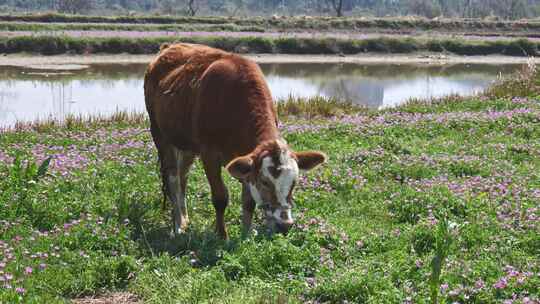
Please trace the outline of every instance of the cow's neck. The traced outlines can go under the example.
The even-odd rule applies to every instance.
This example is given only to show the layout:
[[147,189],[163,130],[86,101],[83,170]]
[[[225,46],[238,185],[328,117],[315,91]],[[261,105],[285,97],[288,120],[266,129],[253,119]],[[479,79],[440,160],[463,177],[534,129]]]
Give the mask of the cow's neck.
[[248,102],[252,110],[252,116],[249,124],[253,129],[254,138],[253,147],[254,148],[263,143],[276,140],[280,138],[279,130],[276,124],[276,114],[274,108],[273,100],[264,80],[260,80],[262,84],[253,88],[251,92],[252,96]]
[[280,135],[278,129],[275,125],[273,121],[265,124],[263,124],[256,126],[255,135],[256,133],[255,140],[255,147],[265,142],[276,140],[280,138]]

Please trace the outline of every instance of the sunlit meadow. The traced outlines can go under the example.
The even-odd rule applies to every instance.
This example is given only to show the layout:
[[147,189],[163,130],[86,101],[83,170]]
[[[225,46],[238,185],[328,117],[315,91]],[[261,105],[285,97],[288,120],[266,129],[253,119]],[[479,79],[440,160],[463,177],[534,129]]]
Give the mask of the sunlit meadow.
[[295,197],[296,225],[288,235],[266,235],[263,229],[245,240],[240,235],[240,184],[227,176],[232,202],[226,214],[231,239],[225,242],[216,238],[212,228],[214,216],[208,185],[198,162],[191,174],[187,197],[192,224],[188,233],[172,239],[169,234],[170,207],[163,204],[155,150],[145,120],[132,118],[71,122],[62,127],[54,124],[24,125],[0,132],[0,303],[60,303],[81,297],[105,295],[119,291],[132,293],[143,302],[154,303],[432,303],[436,297],[440,303],[539,303],[540,277],[540,106],[536,76],[530,73],[496,87],[485,95],[471,98],[451,97],[436,101],[413,102],[399,108],[377,111],[337,112],[327,117],[282,116],[281,131],[294,149],[317,149],[327,152],[330,161],[320,169],[302,176]]

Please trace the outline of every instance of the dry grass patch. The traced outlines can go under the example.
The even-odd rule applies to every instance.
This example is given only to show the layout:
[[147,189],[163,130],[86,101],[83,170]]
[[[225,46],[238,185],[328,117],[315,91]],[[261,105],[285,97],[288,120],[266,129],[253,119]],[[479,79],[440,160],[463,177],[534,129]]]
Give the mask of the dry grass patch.
[[78,299],[74,299],[72,302],[76,304],[137,304],[142,303],[136,295],[130,293],[124,292],[117,293],[113,293],[105,295],[94,297],[89,297]]

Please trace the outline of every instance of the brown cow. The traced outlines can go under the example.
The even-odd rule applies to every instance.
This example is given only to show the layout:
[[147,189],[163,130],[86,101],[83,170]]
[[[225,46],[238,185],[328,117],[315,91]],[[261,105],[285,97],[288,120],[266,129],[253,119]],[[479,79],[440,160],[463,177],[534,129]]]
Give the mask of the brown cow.
[[256,63],[240,56],[202,45],[188,44],[163,45],[157,58],[150,63],[145,76],[145,98],[151,124],[151,132],[159,155],[164,191],[174,205],[173,211],[174,233],[181,233],[187,228],[188,220],[185,199],[187,175],[195,156],[199,155],[211,188],[212,199],[216,212],[216,231],[222,238],[227,238],[224,215],[228,202],[228,193],[221,175],[221,167],[225,165],[230,174],[242,182],[243,224],[246,232],[250,230],[253,212],[256,204],[264,210],[267,224],[272,230],[287,231],[294,221],[291,214],[292,192],[300,169],[309,170],[326,161],[326,156],[320,152],[293,152],[279,135],[276,115],[271,95],[260,69]]

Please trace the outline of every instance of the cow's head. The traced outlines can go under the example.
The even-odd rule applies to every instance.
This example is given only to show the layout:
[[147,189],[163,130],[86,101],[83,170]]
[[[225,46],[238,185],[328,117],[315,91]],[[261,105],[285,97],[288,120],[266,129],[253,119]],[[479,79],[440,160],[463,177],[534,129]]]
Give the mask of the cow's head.
[[226,168],[231,175],[245,182],[249,187],[252,197],[257,205],[264,211],[266,225],[271,229],[283,232],[287,232],[294,222],[291,211],[293,205],[292,194],[298,178],[299,170],[308,171],[325,162],[327,156],[323,153],[314,151],[304,152],[295,152],[289,149],[285,141],[280,139],[262,144],[251,153],[245,156],[239,157],[231,161]]

